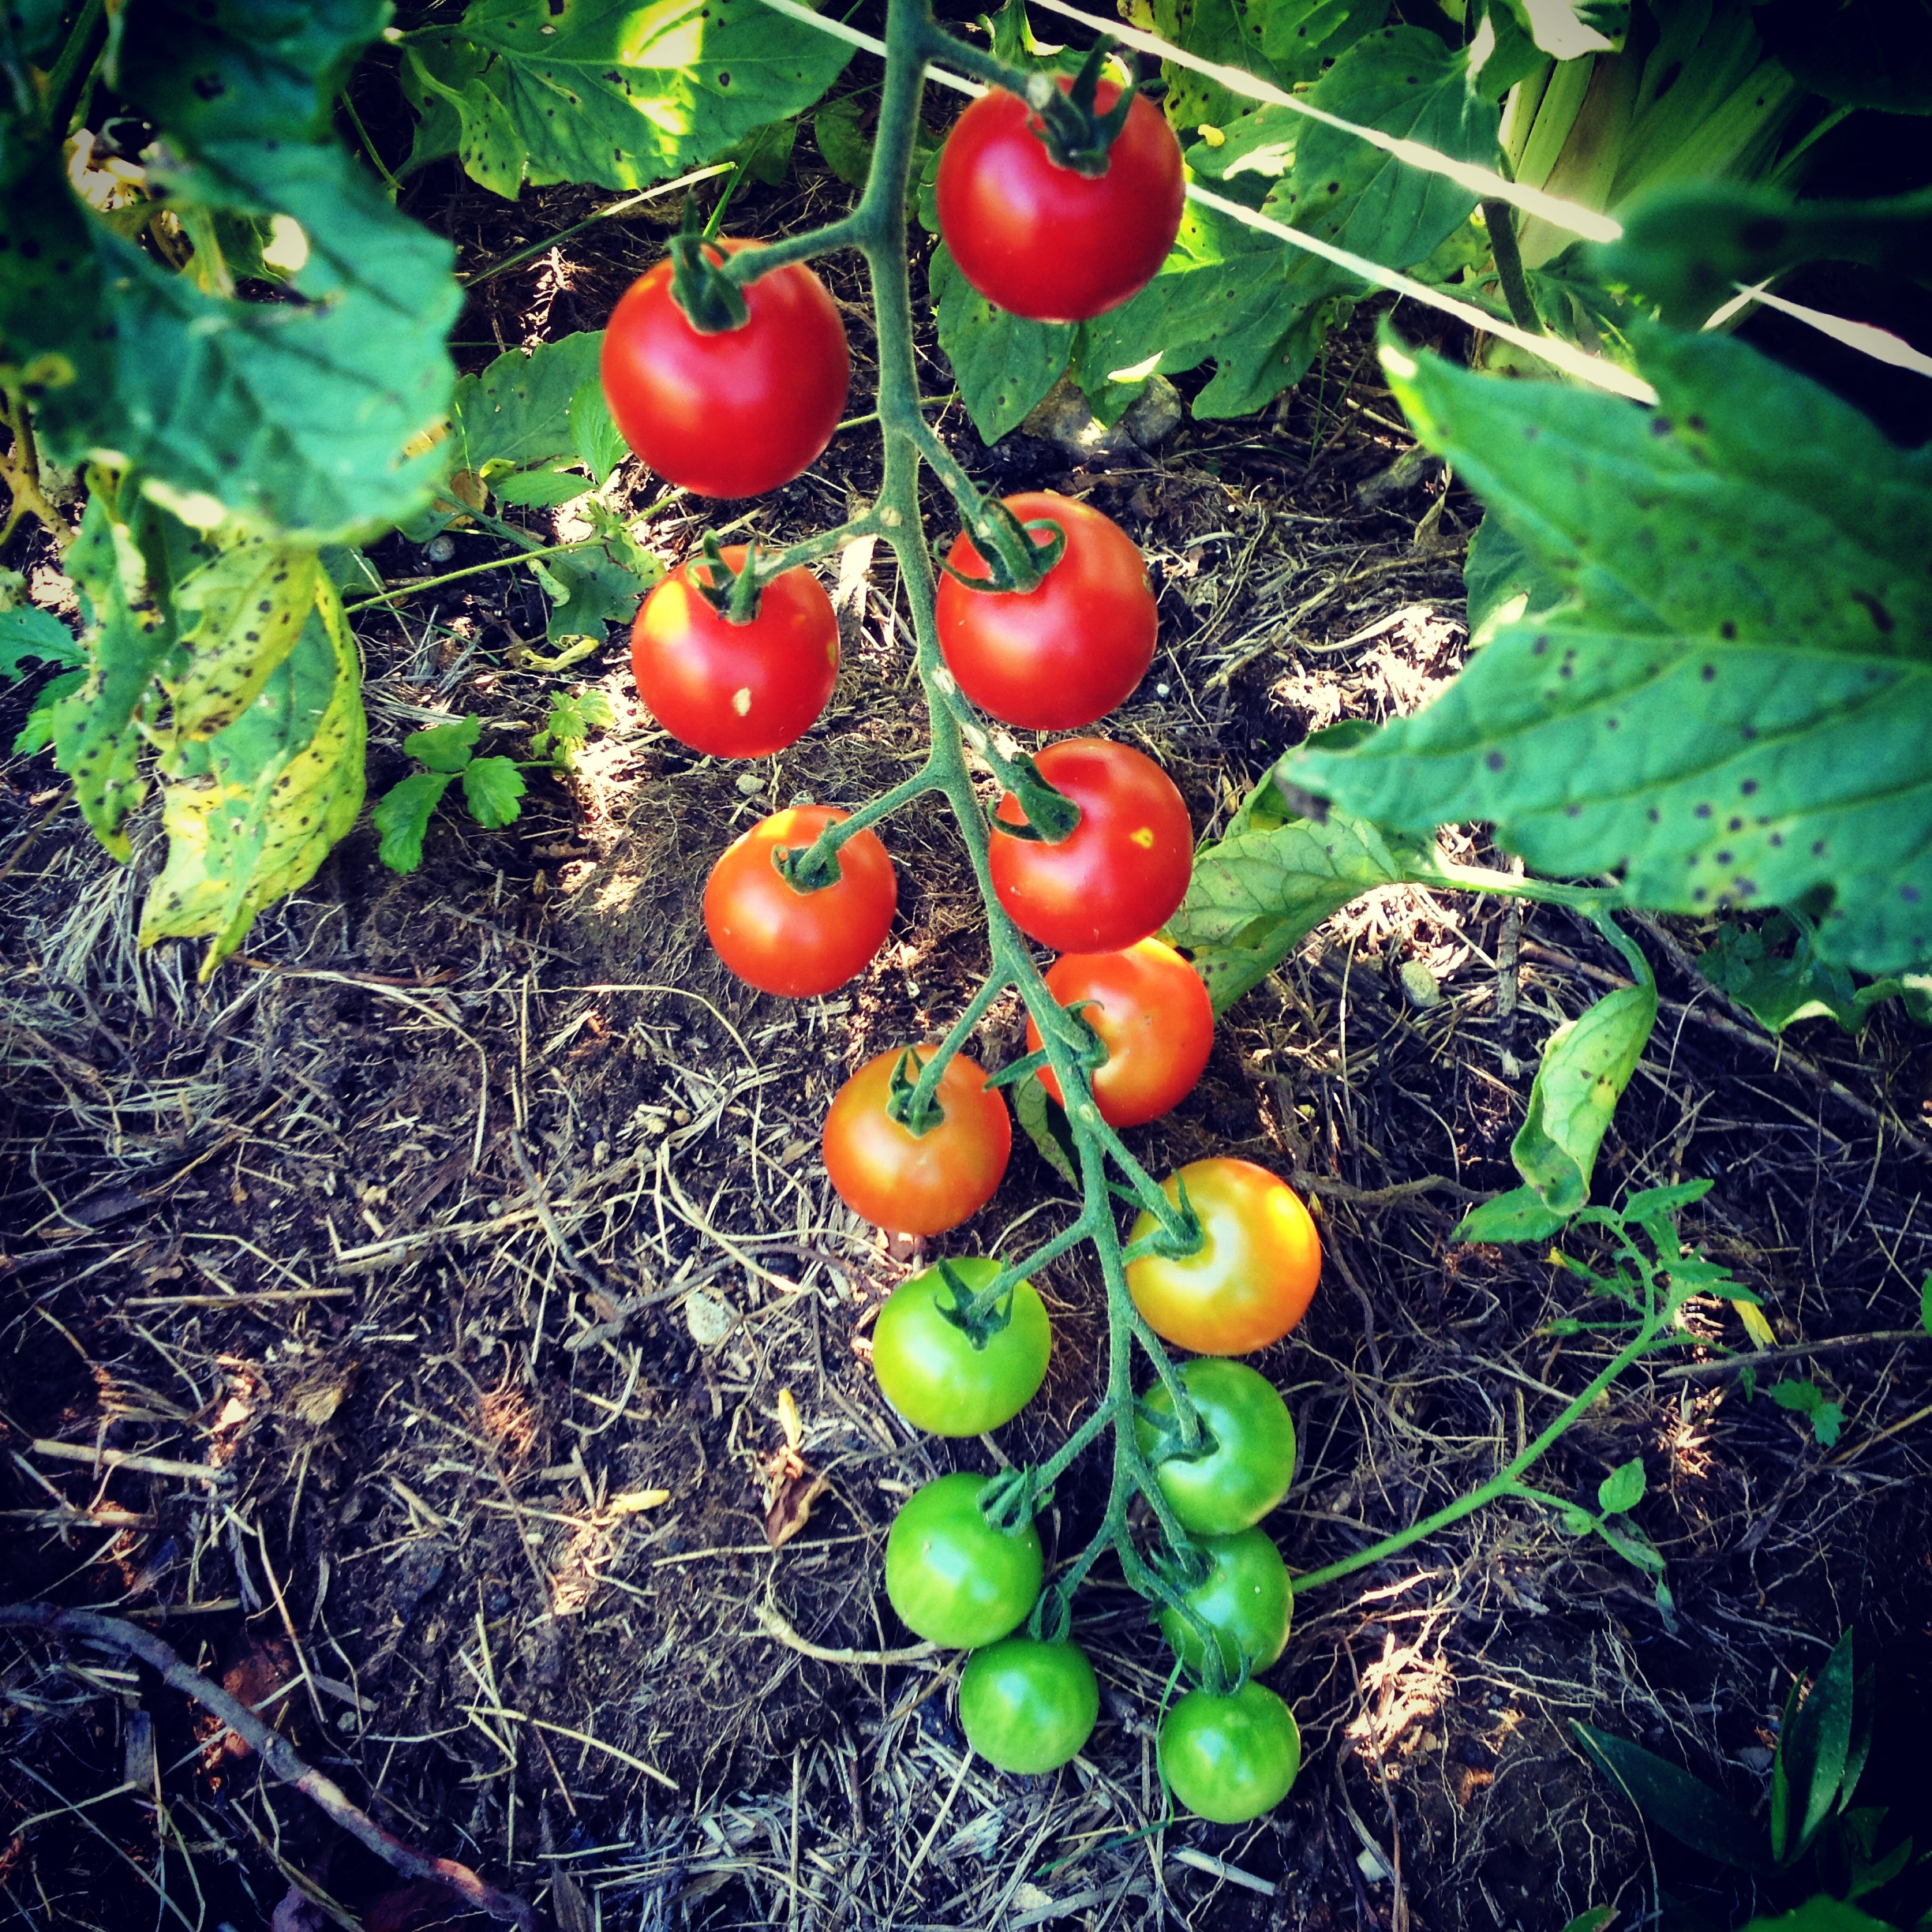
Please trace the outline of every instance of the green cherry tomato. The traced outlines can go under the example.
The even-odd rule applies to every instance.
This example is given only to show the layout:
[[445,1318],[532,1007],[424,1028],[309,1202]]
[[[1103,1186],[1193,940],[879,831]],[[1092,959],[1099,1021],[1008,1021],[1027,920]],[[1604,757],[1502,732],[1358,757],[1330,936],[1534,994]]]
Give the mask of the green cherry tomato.
[[1299,1770],[1301,1750],[1298,1728],[1289,1707],[1273,1692],[1252,1681],[1231,1696],[1215,1696],[1196,1689],[1180,1698],[1163,1719],[1157,1742],[1159,1767],[1175,1799],[1182,1807],[1211,1822],[1230,1825],[1250,1821],[1272,1810],[1287,1795]]
[[[1226,1536],[1254,1526],[1281,1503],[1292,1481],[1297,1455],[1294,1428],[1281,1395],[1265,1377],[1245,1363],[1211,1357],[1188,1361],[1179,1369],[1181,1380],[1200,1415],[1211,1444],[1205,1453],[1187,1458],[1171,1456],[1154,1466],[1158,1484],[1183,1527],[1198,1536]],[[1151,1456],[1163,1440],[1163,1424],[1173,1426],[1174,1405],[1164,1385],[1157,1382],[1144,1399],[1144,1414],[1136,1423],[1141,1452]]]
[[977,1500],[987,1478],[966,1472],[938,1477],[923,1486],[900,1507],[889,1533],[885,1563],[887,1596],[902,1620],[919,1637],[947,1648],[978,1649],[1005,1637],[1026,1618],[1039,1594],[1044,1569],[1038,1533],[1030,1523],[1019,1535],[1009,1536],[986,1522]]
[[959,1688],[959,1715],[969,1745],[997,1768],[1008,1773],[1035,1774],[1054,1770],[1069,1761],[1084,1745],[1098,1718],[1099,1691],[1095,1675],[1084,1652],[1070,1642],[1050,1643],[1017,1635],[976,1652],[964,1667]]
[[[949,1315],[954,1297],[937,1265],[913,1276],[894,1291],[879,1311],[874,1332],[874,1365],[882,1390],[895,1410],[915,1427],[940,1436],[970,1436],[999,1427],[1015,1416],[1038,1391],[1046,1372],[1051,1341],[1050,1320],[1036,1290],[1024,1279],[1013,1289],[1007,1324],[977,1344]],[[947,1263],[972,1294],[990,1286],[1002,1270],[998,1260],[979,1256]]]
[[[1231,1536],[1199,1538],[1196,1546],[1208,1559],[1211,1571],[1203,1582],[1184,1593],[1185,1600],[1213,1631],[1230,1679],[1237,1672],[1245,1656],[1250,1672],[1264,1670],[1279,1659],[1286,1644],[1291,1623],[1293,1598],[1288,1574],[1275,1544],[1260,1529],[1248,1529]],[[1176,1610],[1169,1606],[1160,1612],[1159,1627],[1185,1668],[1193,1676],[1201,1676],[1205,1651],[1200,1636]]]

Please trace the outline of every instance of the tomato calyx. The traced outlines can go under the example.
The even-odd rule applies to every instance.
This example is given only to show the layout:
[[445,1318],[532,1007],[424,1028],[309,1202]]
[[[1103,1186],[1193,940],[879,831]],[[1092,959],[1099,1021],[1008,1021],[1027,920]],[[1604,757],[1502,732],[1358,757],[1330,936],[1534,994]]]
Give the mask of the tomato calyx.
[[[1207,1551],[1191,1541],[1179,1545],[1170,1544],[1148,1563],[1155,1601],[1149,1612],[1157,1620],[1163,1611],[1170,1611],[1185,1624],[1199,1646],[1199,1661],[1190,1667],[1204,1689],[1214,1695],[1235,1695],[1251,1681],[1250,1661],[1245,1647],[1224,1644],[1219,1634],[1189,1597],[1212,1578],[1215,1565]],[[1231,1669],[1227,1661],[1230,1649],[1237,1661]]]
[[942,1258],[936,1265],[946,1292],[945,1298],[935,1295],[934,1305],[943,1318],[961,1331],[975,1350],[983,1350],[993,1337],[1005,1331],[1012,1321],[1015,1293],[1020,1284],[1017,1279],[1008,1285],[996,1298],[990,1298],[991,1290],[976,1294],[950,1261]]
[[721,265],[727,257],[715,245],[709,243],[698,216],[695,197],[687,197],[681,227],[668,244],[673,264],[672,298],[695,330],[703,335],[721,334],[743,327],[749,319],[749,307],[740,289]]
[[1104,34],[1095,43],[1069,88],[1039,110],[1037,132],[1054,164],[1094,179],[1106,174],[1110,148],[1124,126],[1138,89],[1133,54],[1126,55],[1129,83],[1121,89],[1113,107],[1104,113],[1096,113],[1095,104],[1102,67],[1118,44]]
[[1176,1177],[1178,1201],[1173,1206],[1178,1225],[1172,1227],[1161,1221],[1146,1235],[1130,1243],[1121,1251],[1124,1265],[1151,1256],[1179,1260],[1198,1253],[1205,1245],[1205,1231],[1188,1195],[1185,1182]]
[[[1068,540],[1065,530],[1050,517],[1020,521],[1002,500],[988,498],[983,504],[985,526],[972,532],[987,573],[983,578],[969,575],[957,568],[945,556],[934,555],[939,570],[967,590],[983,594],[1031,593],[1065,555]],[[1035,532],[1050,533],[1045,542],[1035,541]]]
[[913,1047],[904,1048],[892,1071],[885,1110],[888,1118],[917,1138],[941,1125],[946,1117],[935,1096],[928,1096],[915,1116],[912,1107],[925,1065]]
[[1046,782],[1032,756],[1021,752],[1009,761],[1011,775],[1006,777],[1010,796],[1020,804],[1024,822],[1015,823],[1002,816],[997,806],[989,809],[990,822],[995,831],[1017,840],[1058,844],[1071,836],[1081,822],[1081,807]]
[[1223,1446],[1204,1419],[1196,1411],[1196,1439],[1190,1446],[1177,1414],[1155,1409],[1143,1399],[1136,1401],[1135,1416],[1155,1432],[1155,1440],[1151,1448],[1144,1452],[1149,1466],[1156,1469],[1167,1462],[1194,1463],[1203,1462],[1219,1452]]
[[1038,1470],[1028,1464],[1002,1471],[988,1480],[978,1495],[980,1511],[988,1526],[1005,1536],[1019,1537],[1031,1531],[1035,1516],[1051,1504],[1052,1487],[1039,1484]]

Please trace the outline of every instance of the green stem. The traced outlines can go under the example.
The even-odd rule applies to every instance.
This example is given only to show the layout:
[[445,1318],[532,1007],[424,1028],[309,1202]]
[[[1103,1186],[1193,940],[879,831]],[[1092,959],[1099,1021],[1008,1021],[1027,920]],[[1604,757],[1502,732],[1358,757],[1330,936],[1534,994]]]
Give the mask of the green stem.
[[1499,280],[1511,316],[1518,328],[1528,333],[1542,335],[1544,331],[1529,290],[1515,232],[1514,209],[1509,203],[1493,199],[1481,204]]
[[412,582],[343,605],[344,614],[388,604],[485,573],[581,549],[586,547],[582,541],[534,546],[515,556],[503,557],[459,568],[443,575]]
[[400,183],[383,160],[354,103],[348,89],[345,87],[340,96],[340,103],[358,137],[364,152],[387,185],[392,200],[400,196]]
[[62,139],[71,131],[71,122],[107,44],[106,0],[87,0],[48,77],[45,96],[47,124],[51,132]]

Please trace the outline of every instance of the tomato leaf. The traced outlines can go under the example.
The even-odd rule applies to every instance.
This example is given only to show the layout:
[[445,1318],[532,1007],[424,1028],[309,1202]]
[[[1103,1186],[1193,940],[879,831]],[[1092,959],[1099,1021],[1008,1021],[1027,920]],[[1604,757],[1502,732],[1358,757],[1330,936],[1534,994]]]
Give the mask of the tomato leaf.
[[29,663],[71,668],[85,663],[85,652],[65,623],[51,612],[28,605],[0,611],[0,678],[15,682],[28,676]]
[[844,185],[859,190],[865,186],[871,163],[873,142],[863,131],[863,102],[857,95],[843,95],[822,106],[813,118],[814,140],[826,164]]
[[1485,517],[1472,537],[1466,559],[1464,576],[1472,650],[1485,644],[1503,623],[1517,621],[1528,612],[1551,610],[1563,601],[1563,588],[1542,574],[1518,540],[1499,518]]
[[489,478],[489,488],[503,504],[524,507],[554,507],[584,496],[593,487],[591,479],[575,470],[548,467],[515,471]]
[[84,686],[88,673],[78,669],[54,676],[36,693],[20,731],[17,733],[11,747],[15,755],[27,755],[43,750],[54,743],[55,710],[60,702]]
[[571,637],[591,637],[601,646],[608,622],[631,622],[643,596],[663,574],[654,560],[646,558],[649,571],[633,567],[636,557],[626,563],[612,556],[611,545],[592,541],[578,549],[530,566],[553,601],[546,637],[555,646]]
[[[1270,6],[1250,4],[1250,0],[1153,0],[1153,32],[1182,50],[1222,65],[1243,69],[1284,88],[1296,77],[1277,69],[1263,47],[1264,24]],[[1165,111],[1178,133],[1191,134],[1200,124],[1222,125],[1239,113],[1239,99],[1210,77],[1165,62],[1161,75],[1166,84]]]
[[1844,1413],[1842,1406],[1827,1398],[1823,1391],[1815,1383],[1808,1380],[1788,1379],[1774,1384],[1765,1391],[1773,1402],[1784,1410],[1804,1416],[1810,1422],[1814,1440],[1822,1447],[1835,1447],[1841,1432]]
[[1047,1163],[1069,1185],[1078,1186],[1078,1155],[1065,1111],[1032,1074],[1018,1081],[1013,1094],[1014,1114]]
[[424,770],[410,775],[386,792],[372,812],[372,822],[380,838],[377,856],[382,863],[393,871],[406,874],[417,870],[422,862],[424,841],[430,819],[453,779],[452,774]]
[[519,816],[526,783],[515,762],[506,757],[493,756],[474,759],[462,769],[461,780],[466,803],[475,822],[486,829],[498,829],[513,822]]
[[1743,1929],[1743,1932],[1893,1932],[1888,1924],[1829,1894],[1821,1892],[1786,1914],[1754,1917]]
[[1035,322],[999,309],[973,290],[942,244],[934,248],[930,263],[928,286],[938,323],[941,346],[952,363],[967,410],[982,440],[990,444],[1014,428],[1047,393],[1066,369],[1077,331],[1072,326]]
[[179,642],[189,653],[178,675],[161,680],[171,702],[173,731],[186,738],[208,738],[235,721],[250,705],[303,633],[314,609],[319,575],[315,552],[245,537],[234,542],[175,586],[174,595]]
[[[852,58],[849,46],[747,0],[665,0],[642,9],[625,0],[563,0],[545,7],[523,0],[474,0],[447,39],[411,43],[460,122],[459,158],[474,177],[499,193],[514,195],[521,180],[571,182],[636,189],[688,169],[818,101]],[[420,112],[436,91],[417,75],[414,96]]]
[[209,739],[178,741],[164,791],[162,814],[169,841],[167,862],[145,901],[139,935],[144,946],[165,937],[207,937],[210,942],[199,973],[204,982],[242,942],[257,912],[307,882],[360,814],[364,796],[366,725],[361,692],[361,661],[331,586],[320,579],[305,628],[244,712]]
[[479,474],[492,463],[515,470],[580,455],[571,414],[578,392],[589,385],[598,385],[603,331],[580,331],[530,350],[512,350],[496,358],[478,375],[464,376],[456,383],[451,403],[451,440],[455,468]]
[[452,774],[460,773],[470,761],[481,732],[481,718],[473,713],[461,719],[408,734],[402,740],[402,752],[437,773]]
[[1919,1301],[1919,1317],[1922,1327],[1929,1335],[1932,1335],[1932,1272],[1928,1272],[1922,1282]]
[[1848,1631],[1842,1635],[1812,1684],[1810,1693],[1780,1738],[1779,1752],[1786,1774],[1785,1844],[1780,1861],[1788,1864],[1801,1857],[1837,1803],[1852,1743],[1855,1687],[1852,1635]]
[[1776,1035],[1803,1019],[1828,1017],[1848,1034],[1861,1032],[1874,1006],[1895,997],[1932,994],[1932,972],[1887,977],[1859,987],[1844,967],[1817,957],[1812,942],[1813,922],[1795,908],[1773,915],[1758,929],[1728,923],[1698,960],[1703,975]]
[[587,378],[571,393],[567,415],[572,450],[600,488],[628,455],[628,447],[617,428],[604,395],[601,380],[594,376]]
[[1662,397],[1657,411],[1578,388],[1485,379],[1385,344],[1385,367],[1418,435],[1451,460],[1574,601],[1540,620],[1507,624],[1433,704],[1340,754],[1313,748],[1290,762],[1291,775],[1349,810],[1414,830],[1455,820],[1486,819],[1540,871],[1574,877],[1621,869],[1630,900],[1661,910],[1709,912],[1728,903],[1793,904],[1822,889],[1834,896],[1814,940],[1818,957],[1881,974],[1932,957],[1932,691],[1931,451],[1900,451],[1852,406],[1733,339],[1650,329],[1641,335],[1643,367]]
[[1572,1720],[1572,1726],[1591,1756],[1620,1787],[1646,1819],[1693,1849],[1717,1862],[1748,1869],[1762,1863],[1757,1835],[1749,1818],[1734,1802],[1686,1772],[1638,1745]]
[[1614,1470],[1599,1485],[1597,1494],[1598,1508],[1606,1515],[1627,1513],[1641,1501],[1646,1492],[1646,1473],[1641,1458],[1634,1458]]

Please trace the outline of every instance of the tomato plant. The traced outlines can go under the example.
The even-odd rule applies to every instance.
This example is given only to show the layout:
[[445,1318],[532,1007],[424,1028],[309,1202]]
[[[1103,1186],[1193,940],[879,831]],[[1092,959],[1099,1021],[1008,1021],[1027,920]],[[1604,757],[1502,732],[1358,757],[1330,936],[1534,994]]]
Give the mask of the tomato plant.
[[1230,1696],[1196,1689],[1179,1698],[1163,1720],[1158,1739],[1158,1758],[1163,1776],[1179,1804],[1213,1822],[1235,1825],[1261,1816],[1281,1802],[1294,1784],[1300,1767],[1301,1737],[1293,1715],[1277,1694],[1252,1681]]
[[1181,1603],[1163,1608],[1159,1626],[1185,1669],[1198,1678],[1204,1668],[1204,1645],[1194,1619],[1206,1626],[1221,1653],[1223,1668],[1231,1679],[1245,1665],[1256,1674],[1275,1663],[1286,1647],[1292,1621],[1293,1594],[1286,1568],[1275,1542],[1259,1529],[1250,1528],[1228,1536],[1201,1538],[1193,1546],[1208,1566],[1202,1581],[1183,1589]]
[[[1085,321],[1125,301],[1151,280],[1175,240],[1184,208],[1184,174],[1180,145],[1160,112],[1136,93],[1099,171],[1084,174],[1052,158],[1041,121],[1017,95],[995,88],[969,107],[953,129],[940,156],[936,203],[942,236],[968,282],[990,301],[1013,314],[1043,322]],[[1112,82],[1100,82],[1093,104],[1103,115],[1117,103],[1121,90]]]
[[[673,262],[668,259],[644,273],[620,299],[605,331],[601,367],[604,393],[618,428],[635,452],[658,474],[701,496],[735,498],[767,492],[797,477],[822,454],[844,410],[849,382],[849,355],[840,313],[819,279],[800,264],[781,267],[752,282],[743,294],[749,318],[739,327],[707,332],[698,330],[673,298]],[[714,261],[760,244],[725,238],[706,248]]]
[[[1185,806],[1171,780],[1145,754],[1110,739],[1076,738],[1059,741],[1041,752],[1036,762],[1039,777],[1080,808],[1080,823],[1056,843],[1004,831],[990,844],[990,871],[1000,904],[1022,932],[1059,952],[1091,953],[1128,947],[1157,930],[1182,901],[1191,871],[1192,833]],[[1009,791],[996,811],[995,828],[1026,827],[1028,819],[1017,796]]]
[[[1084,1004],[1081,1015],[1106,1048],[1107,1057],[1090,1075],[1093,1098],[1103,1120],[1117,1129],[1141,1125],[1171,1110],[1196,1085],[1211,1052],[1214,1020],[1211,999],[1200,977],[1174,949],[1151,937],[1118,952],[1065,954],[1046,974],[1046,984],[1064,1007]],[[1048,1067],[1040,1073],[1041,1083],[1057,1101],[1064,1099],[1057,1077]],[[1037,1021],[1028,1017],[1028,1050],[1038,1051],[1043,1043]]]
[[968,1744],[999,1769],[1018,1774],[1042,1774],[1064,1765],[1084,1746],[1098,1718],[1099,1687],[1085,1652],[1069,1642],[1049,1642],[1014,1635],[975,1653],[964,1668],[959,1686],[959,1715]]
[[762,990],[794,998],[832,991],[859,972],[885,940],[896,903],[896,876],[889,859],[875,836],[863,831],[848,839],[841,850],[839,879],[815,891],[800,891],[777,868],[779,854],[808,849],[826,827],[843,822],[848,815],[834,807],[807,805],[769,814],[732,843],[714,864],[706,883],[702,908],[707,932],[721,960],[736,975]]
[[1210,1357],[1185,1362],[1179,1378],[1199,1417],[1208,1447],[1194,1454],[1162,1453],[1176,1444],[1174,1403],[1166,1387],[1157,1382],[1143,1400],[1136,1425],[1141,1448],[1153,1462],[1155,1477],[1181,1527],[1201,1536],[1228,1536],[1258,1523],[1283,1500],[1292,1481],[1296,1462],[1296,1437],[1286,1406],[1272,1383],[1247,1364]]
[[[832,695],[839,664],[838,622],[827,593],[807,568],[794,567],[761,587],[755,616],[738,623],[716,607],[706,591],[725,591],[710,563],[697,559],[676,571],[644,599],[631,627],[631,664],[639,696],[664,728],[691,748],[716,756],[743,758],[769,755],[795,742],[818,718]],[[721,553],[735,571],[746,564],[747,549],[732,545]]]
[[1039,1595],[1044,1567],[1039,1537],[1030,1522],[1014,1534],[989,1525],[979,1506],[984,1478],[964,1472],[940,1477],[921,1487],[899,1508],[887,1537],[886,1579],[888,1597],[902,1620],[919,1636],[946,1647],[976,1649],[1003,1638],[1025,1619]]
[[[1024,1279],[1012,1286],[1010,1307],[979,1324],[960,1319],[960,1303],[940,1266],[918,1273],[895,1290],[880,1309],[874,1327],[873,1361],[881,1389],[896,1410],[913,1426],[941,1436],[975,1436],[1009,1421],[1037,1392],[1045,1376],[1052,1339],[1049,1317],[1035,1288]],[[999,1276],[1002,1265],[995,1260],[974,1256],[945,1264],[968,1290],[983,1290]]]
[[1026,728],[1052,732],[1086,727],[1125,700],[1153,661],[1158,624],[1155,601],[1139,549],[1114,521],[1089,505],[1049,491],[1005,498],[1005,507],[1022,524],[1051,526],[1032,530],[1036,545],[1050,545],[1056,527],[1064,537],[1064,549],[1034,589],[1025,592],[970,587],[988,580],[989,564],[968,531],[955,538],[936,597],[935,621],[944,660],[968,698],[1001,721]]
[[[1178,1201],[1181,1186],[1200,1222],[1204,1240],[1197,1251],[1183,1256],[1145,1256],[1130,1263],[1126,1275],[1133,1300],[1155,1334],[1202,1354],[1231,1355],[1249,1353],[1279,1339],[1300,1321],[1311,1300],[1320,1271],[1320,1243],[1312,1219],[1298,1196],[1275,1175],[1252,1163],[1226,1156],[1187,1164],[1164,1184],[1170,1200]],[[1156,1232],[1157,1218],[1144,1211],[1136,1223],[1135,1238]]]
[[822,1140],[827,1174],[845,1204],[865,1219],[900,1234],[930,1235],[942,1233],[970,1218],[991,1198],[1005,1173],[1011,1149],[1012,1123],[1002,1095],[987,1087],[984,1071],[963,1054],[949,1059],[933,1090],[927,1124],[916,1134],[909,1123],[911,1108],[894,1095],[910,1054],[895,1049],[874,1058],[844,1083],[828,1110]]

